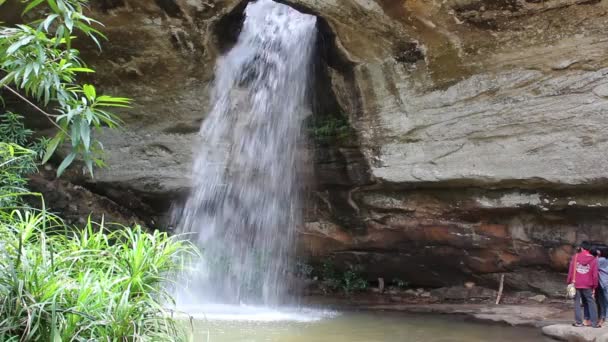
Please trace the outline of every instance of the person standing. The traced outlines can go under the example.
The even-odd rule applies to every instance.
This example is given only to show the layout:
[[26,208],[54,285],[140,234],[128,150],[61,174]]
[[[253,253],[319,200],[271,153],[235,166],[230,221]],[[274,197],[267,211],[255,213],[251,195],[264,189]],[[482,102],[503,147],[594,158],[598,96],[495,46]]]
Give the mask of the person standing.
[[599,284],[600,286],[597,297],[600,302],[600,311],[598,316],[600,317],[599,325],[602,325],[607,316],[608,312],[608,258],[607,260],[608,252],[608,248],[604,247],[598,250],[599,257],[598,260]]
[[588,241],[583,241],[580,245],[579,252],[574,255],[570,263],[569,271],[567,281],[568,284],[574,283],[576,290],[576,294],[574,298],[575,316],[575,321],[574,326],[583,327],[583,314],[581,308],[581,301],[586,312],[588,310],[591,323],[593,327],[599,327],[598,320],[597,306],[593,297],[595,289],[598,287],[599,276],[598,271],[598,263],[596,258],[590,253],[591,245]]

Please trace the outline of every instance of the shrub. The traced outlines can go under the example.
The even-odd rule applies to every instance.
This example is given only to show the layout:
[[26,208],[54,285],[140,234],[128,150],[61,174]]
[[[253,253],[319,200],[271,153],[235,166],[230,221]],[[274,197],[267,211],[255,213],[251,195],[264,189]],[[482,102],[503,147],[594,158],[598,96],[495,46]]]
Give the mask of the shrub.
[[321,273],[322,287],[325,293],[332,292],[341,291],[346,294],[350,294],[367,289],[368,285],[367,281],[360,274],[362,268],[355,266],[349,266],[347,270],[343,272],[336,271],[334,265],[327,261],[322,264]]
[[0,341],[177,341],[186,337],[177,324],[165,311],[162,305],[172,302],[170,295],[162,288],[172,274],[179,271],[187,258],[197,252],[191,244],[158,231],[148,234],[138,226],[133,228],[123,227],[108,234],[103,223],[95,224],[89,221],[83,230],[69,230],[59,218],[42,210],[22,209],[10,211],[0,211]]

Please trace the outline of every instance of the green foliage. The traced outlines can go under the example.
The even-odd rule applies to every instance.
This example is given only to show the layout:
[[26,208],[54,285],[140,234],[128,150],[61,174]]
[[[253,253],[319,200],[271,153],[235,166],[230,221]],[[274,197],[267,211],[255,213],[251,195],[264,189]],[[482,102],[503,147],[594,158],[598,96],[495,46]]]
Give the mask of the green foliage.
[[3,208],[16,205],[19,199],[18,194],[28,192],[25,188],[27,181],[25,175],[36,170],[34,161],[35,153],[28,149],[22,147],[16,144],[0,142],[0,211]]
[[46,137],[42,137],[35,140],[32,140],[33,131],[25,127],[24,125],[22,116],[11,112],[0,114],[0,142],[11,143],[19,145],[34,151],[36,161],[42,160],[47,146],[50,140]]
[[306,279],[311,279],[315,268],[311,265],[307,263],[300,260],[299,260],[295,263],[294,274],[297,278]]
[[171,275],[180,269],[187,258],[195,253],[194,246],[164,233],[145,233],[138,225],[134,228],[122,227],[111,233],[106,233],[103,223],[98,225],[89,221],[85,228],[77,231],[69,230],[60,219],[44,211],[24,210],[5,211],[0,212],[0,341],[177,341],[186,339],[184,332],[163,308],[161,304],[171,302],[171,298],[163,289],[163,284],[171,281]]
[[31,143],[31,139],[32,131],[24,127],[22,119],[20,115],[9,112],[0,115],[0,207],[11,205],[16,205],[19,199],[19,196],[3,196],[3,194],[19,193],[28,192],[25,188],[27,181],[25,177],[29,174],[37,171],[36,161],[40,160],[40,155],[46,141],[44,138]]
[[[36,13],[42,13],[41,17],[27,24],[21,24],[14,27],[0,27],[0,71],[0,86],[21,98],[50,120],[58,130],[54,138],[48,142],[42,163],[47,162],[56,149],[64,142],[70,142],[71,150],[57,169],[58,176],[74,161],[77,156],[82,158],[89,172],[93,175],[93,165],[103,166],[102,156],[103,146],[92,138],[92,128],[115,127],[121,122],[109,109],[116,107],[128,107],[129,99],[98,94],[94,86],[87,84],[81,85],[77,83],[77,74],[95,72],[86,66],[79,56],[79,51],[72,47],[72,40],[79,34],[91,38],[99,47],[99,38],[106,38],[93,25],[100,23],[84,15],[83,10],[87,2],[80,0],[27,0],[24,15],[36,8]],[[53,108],[54,113],[49,113],[28,100],[25,96],[32,98],[44,106]]]
[[391,281],[392,285],[395,286],[400,289],[404,289],[408,287],[409,287],[409,282],[398,278],[396,278]]
[[346,294],[350,294],[367,289],[368,285],[367,281],[360,275],[361,268],[357,266],[350,266],[346,271],[342,272],[336,270],[333,264],[327,261],[322,264],[320,274],[323,286],[322,289],[327,293],[341,291]]
[[314,139],[318,141],[325,141],[335,139],[339,140],[347,138],[351,133],[351,129],[347,118],[343,116],[325,116],[321,117],[312,117],[307,125],[308,134]]
[[23,117],[17,114],[10,112],[6,112],[0,116],[0,141],[17,144],[17,145],[26,146],[33,132],[25,127],[23,123]]
[[30,143],[31,144],[27,147],[30,149],[34,152],[36,160],[40,161],[43,159],[46,152],[46,149],[50,141],[50,139],[46,137],[41,137]]

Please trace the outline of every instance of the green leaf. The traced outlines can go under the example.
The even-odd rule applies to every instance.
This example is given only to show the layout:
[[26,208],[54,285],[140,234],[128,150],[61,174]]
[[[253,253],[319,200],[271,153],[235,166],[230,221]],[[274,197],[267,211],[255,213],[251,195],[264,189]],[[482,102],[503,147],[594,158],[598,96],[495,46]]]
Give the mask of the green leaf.
[[41,4],[44,0],[34,0],[23,10],[22,15],[26,14],[27,13],[34,8]]
[[119,102],[124,103],[128,103],[132,100],[129,98],[119,97],[115,97],[104,95],[98,97],[99,101],[112,102]]
[[90,128],[87,124],[81,123],[80,128],[80,135],[82,139],[82,141],[86,151],[88,152],[90,148]]
[[10,55],[12,54],[20,48],[28,43],[35,37],[29,36],[26,37],[21,39],[11,45],[6,51],[6,55]]
[[60,132],[48,143],[45,154],[42,161],[42,164],[45,164],[50,158],[54,153],[59,144],[59,143],[63,141],[64,137],[63,133]]
[[59,9],[55,0],[47,0],[47,2],[51,8],[55,13],[60,13],[61,11]]
[[0,0],[0,6],[6,2],[6,0]]
[[50,25],[59,15],[57,14],[50,14],[41,24],[41,25],[44,29],[44,30],[48,32],[48,29]]
[[71,68],[66,69],[69,71],[78,72],[91,73],[95,73],[95,70],[87,68],[81,67],[75,67]]
[[60,177],[61,175],[70,164],[72,163],[76,156],[75,152],[72,152],[65,158],[59,166],[57,170],[57,177]]
[[85,159],[85,164],[91,176],[92,178],[94,174],[93,169],[93,159],[89,157],[90,158]]
[[72,32],[74,23],[72,19],[68,13],[64,18],[64,22],[69,32]]
[[81,121],[77,118],[72,122],[71,129],[71,136],[72,144],[73,148],[76,148],[80,142],[80,136],[81,138],[80,131]]
[[95,99],[96,95],[96,91],[94,86],[87,84],[86,83],[83,87],[83,89],[84,93],[88,99],[92,101]]

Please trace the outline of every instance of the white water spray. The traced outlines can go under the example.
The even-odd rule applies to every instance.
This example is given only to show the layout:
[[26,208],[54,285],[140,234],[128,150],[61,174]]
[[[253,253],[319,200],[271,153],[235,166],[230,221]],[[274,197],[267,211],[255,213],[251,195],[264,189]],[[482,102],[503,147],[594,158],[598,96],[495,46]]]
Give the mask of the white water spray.
[[295,228],[299,221],[298,181],[296,170],[298,163],[297,148],[301,135],[301,123],[310,110],[307,92],[316,32],[316,18],[270,0],[258,0],[247,6],[242,30],[234,47],[218,61],[212,95],[212,109],[199,130],[203,141],[194,163],[192,192],[180,212],[179,233],[192,233],[192,239],[203,249],[204,259],[188,277],[187,289],[178,294],[178,304],[200,305],[206,303],[277,305],[283,300],[288,285],[286,274],[289,269],[294,243]]

